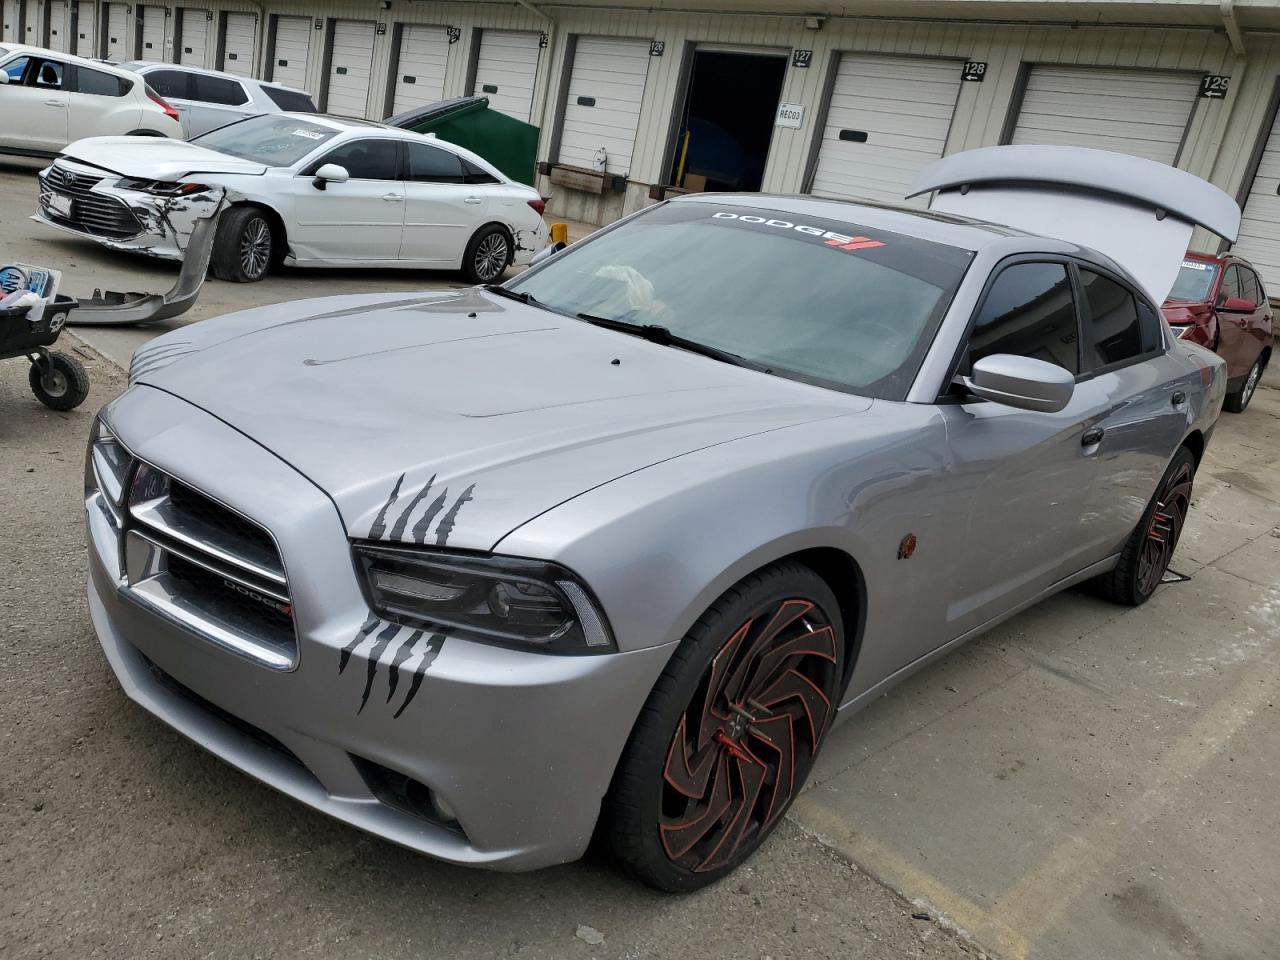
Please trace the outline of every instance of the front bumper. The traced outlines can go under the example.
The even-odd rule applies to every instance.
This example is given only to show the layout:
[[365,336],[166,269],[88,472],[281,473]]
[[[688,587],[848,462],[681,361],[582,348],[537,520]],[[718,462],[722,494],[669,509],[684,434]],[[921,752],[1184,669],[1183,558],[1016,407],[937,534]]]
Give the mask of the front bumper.
[[[111,427],[133,454],[251,518],[266,518],[288,570],[297,633],[297,657],[289,669],[270,669],[144,604],[122,568],[118,537],[95,493],[87,499],[92,620],[108,660],[128,695],[162,720],[243,771],[320,811],[409,848],[458,864],[528,869],[576,859],[588,843],[618,757],[644,700],[671,652],[671,646],[613,655],[560,657],[502,649],[450,636],[428,657],[406,660],[393,686],[392,657],[410,631],[379,622],[370,629],[342,523],[327,496],[278,459],[209,415],[166,393],[136,386],[111,406]],[[389,798],[370,770],[386,770],[424,785],[457,814],[456,825],[409,809]],[[342,652],[364,630],[366,639],[354,647],[342,671]],[[415,679],[420,686],[408,704],[405,690]]]

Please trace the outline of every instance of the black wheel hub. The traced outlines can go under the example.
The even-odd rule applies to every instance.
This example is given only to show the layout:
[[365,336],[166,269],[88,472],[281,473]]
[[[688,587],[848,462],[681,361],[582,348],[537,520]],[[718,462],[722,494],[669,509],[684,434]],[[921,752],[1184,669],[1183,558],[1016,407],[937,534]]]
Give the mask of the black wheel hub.
[[1176,548],[1189,511],[1194,468],[1188,463],[1183,463],[1166,481],[1160,492],[1148,526],[1146,537],[1138,560],[1137,575],[1139,589],[1144,595],[1153,592],[1162,580]]

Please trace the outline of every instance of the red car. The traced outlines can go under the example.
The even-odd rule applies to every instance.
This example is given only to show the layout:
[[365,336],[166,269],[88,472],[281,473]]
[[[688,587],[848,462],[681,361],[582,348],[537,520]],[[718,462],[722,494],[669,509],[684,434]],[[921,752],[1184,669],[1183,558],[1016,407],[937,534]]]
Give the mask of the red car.
[[1233,412],[1242,412],[1250,402],[1270,357],[1273,332],[1273,314],[1260,277],[1248,261],[1232,255],[1216,256],[1188,253],[1173,287],[1163,306],[1164,316],[1177,336],[1200,344],[1218,353],[1228,365],[1228,392],[1224,408]]

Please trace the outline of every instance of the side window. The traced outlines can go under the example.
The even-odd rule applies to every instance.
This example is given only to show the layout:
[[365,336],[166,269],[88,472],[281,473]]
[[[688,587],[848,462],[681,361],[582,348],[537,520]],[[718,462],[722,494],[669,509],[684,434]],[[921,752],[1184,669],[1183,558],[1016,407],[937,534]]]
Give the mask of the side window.
[[190,75],[181,71],[173,70],[157,70],[145,74],[145,81],[156,93],[165,98],[190,99]]
[[475,164],[463,158],[462,160],[466,183],[471,184],[485,184],[500,183],[501,181]]
[[319,166],[330,163],[344,167],[351,179],[378,180],[397,180],[399,141],[387,139],[364,139],[342,144],[308,167],[307,174],[312,176]]
[[1220,301],[1226,298],[1238,298],[1242,295],[1237,268],[1233,265],[1228,267],[1224,275],[1219,298]]
[[1006,268],[997,276],[979,310],[969,342],[970,362],[995,354],[1011,354],[1031,357],[1056,364],[1073,373],[1079,373],[1077,325],[1071,286],[1065,265],[1058,263],[1020,263]]
[[1255,273],[1251,273],[1255,286],[1257,298],[1256,301],[1259,305],[1265,305],[1268,300],[1265,288],[1259,276]]
[[1082,268],[1079,273],[1088,309],[1092,346],[1092,354],[1087,365],[1091,368],[1100,368],[1142,355],[1147,349],[1134,295],[1128,288],[1104,276]]
[[38,88],[62,90],[63,86],[64,65],[58,62],[50,60],[41,60],[38,64],[33,76],[29,78],[29,84]]
[[1237,267],[1238,272],[1242,298],[1256,305],[1260,302],[1261,298],[1259,294],[1255,275],[1249,270],[1242,267]]
[[30,58],[23,56],[9,61],[4,67],[4,71],[9,78],[9,82],[13,84],[20,84],[30,62]]
[[463,164],[460,157],[448,151],[427,144],[409,141],[407,145],[408,165],[406,180],[417,182],[460,184],[465,182]]
[[98,96],[115,97],[125,96],[129,88],[118,78],[109,74],[82,66],[78,66],[76,73],[76,92]]
[[190,98],[199,101],[222,105],[237,106],[248,102],[248,96],[239,82],[225,78],[200,74],[191,74],[192,91]]

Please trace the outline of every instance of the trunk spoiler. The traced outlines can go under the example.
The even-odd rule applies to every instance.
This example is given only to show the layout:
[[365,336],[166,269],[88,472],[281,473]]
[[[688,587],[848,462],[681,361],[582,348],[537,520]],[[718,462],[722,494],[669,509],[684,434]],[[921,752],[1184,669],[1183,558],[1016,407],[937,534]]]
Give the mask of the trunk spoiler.
[[1237,240],[1241,217],[1240,207],[1228,194],[1198,177],[1156,161],[1094,149],[1068,146],[1010,145],[969,150],[932,162],[917,175],[907,195],[913,197],[936,190],[931,210],[990,222],[1086,246],[1105,254],[1129,272],[1160,305],[1172,287],[1195,226],[1200,226],[1230,242]]
[[91,298],[79,300],[79,307],[69,315],[68,324],[80,326],[123,325],[152,323],[178,316],[188,311],[195,303],[207,272],[219,217],[227,201],[223,193],[208,214],[196,220],[184,251],[180,271],[174,284],[165,294],[153,294],[95,290]]

